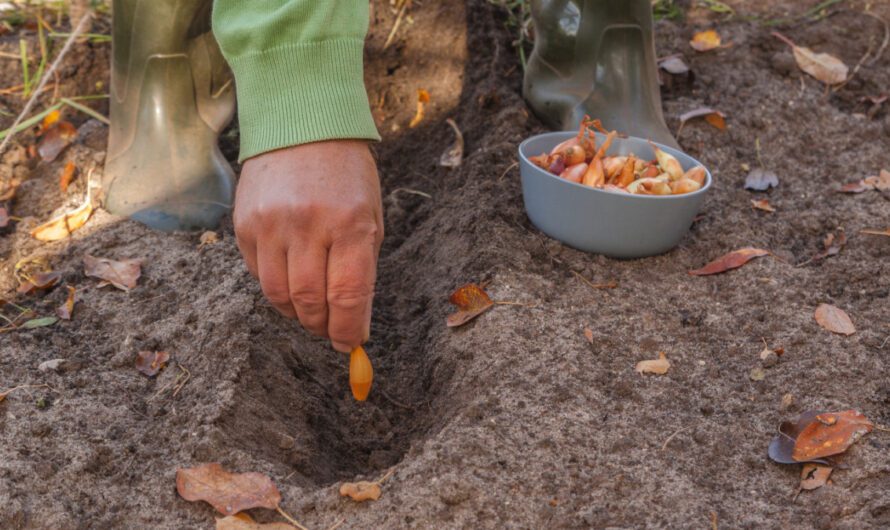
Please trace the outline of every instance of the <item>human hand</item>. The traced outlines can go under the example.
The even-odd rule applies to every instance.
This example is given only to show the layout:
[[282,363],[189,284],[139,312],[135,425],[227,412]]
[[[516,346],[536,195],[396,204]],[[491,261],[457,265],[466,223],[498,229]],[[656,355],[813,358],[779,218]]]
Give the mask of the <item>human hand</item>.
[[335,349],[346,352],[368,340],[377,258],[383,235],[381,195],[376,165],[366,142],[355,140],[334,140],[296,146],[265,153],[249,159],[244,163],[237,189],[233,217],[237,243],[250,272],[259,279],[264,295],[279,312],[291,318],[296,317],[306,329],[317,335],[330,338]]

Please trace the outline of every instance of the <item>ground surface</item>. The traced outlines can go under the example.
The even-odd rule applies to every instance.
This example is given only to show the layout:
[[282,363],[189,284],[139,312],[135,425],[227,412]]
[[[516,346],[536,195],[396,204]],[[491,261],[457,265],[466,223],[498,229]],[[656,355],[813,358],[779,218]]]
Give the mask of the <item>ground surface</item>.
[[[520,99],[521,70],[503,10],[478,0],[462,8],[449,1],[427,0],[416,6],[392,47],[381,49],[393,21],[387,2],[375,1],[367,71],[370,96],[384,140],[377,148],[385,192],[386,230],[369,352],[378,375],[369,402],[357,404],[348,393],[345,358],[271,310],[239,258],[229,220],[220,231],[222,241],[199,251],[197,234],[160,234],[100,211],[69,240],[48,244],[29,239],[28,228],[83,197],[82,178],[67,198],[57,191],[56,178],[65,160],[101,160],[105,133],[86,134],[56,162],[29,170],[9,158],[4,170],[28,176],[11,211],[25,220],[0,235],[0,297],[14,297],[13,265],[22,258],[44,255],[82,293],[73,320],[50,327],[0,335],[0,387],[48,384],[12,394],[0,405],[0,528],[211,528],[214,512],[207,504],[184,502],[173,488],[176,468],[216,460],[231,470],[268,473],[282,490],[284,507],[310,529],[326,528],[345,517],[342,528],[570,528],[709,527],[714,516],[721,528],[887,528],[890,524],[890,434],[876,431],[855,445],[831,484],[792,500],[800,471],[768,461],[765,449],[779,422],[806,409],[859,409],[876,423],[890,426],[890,383],[886,377],[890,330],[890,238],[859,235],[859,230],[890,225],[890,201],[875,191],[852,197],[831,189],[890,166],[890,116],[885,108],[869,120],[860,98],[889,91],[890,49],[837,93],[827,95],[815,80],[801,77],[786,48],[752,17],[773,18],[802,12],[797,2],[732,2],[741,13],[729,21],[701,8],[658,24],[658,54],[682,53],[696,74],[692,83],[674,83],[664,92],[666,117],[674,131],[681,113],[704,104],[721,109],[729,118],[722,134],[702,122],[685,126],[679,143],[711,168],[716,181],[698,221],[678,248],[660,257],[622,262],[569,249],[534,230],[524,213],[515,161],[515,144],[542,128]],[[795,41],[838,55],[851,67],[883,38],[881,22],[862,14],[866,2],[841,2],[819,20],[780,26]],[[499,306],[461,329],[445,329],[449,292],[467,281],[487,281],[494,299],[526,302],[535,306]],[[82,273],[82,254],[145,260],[139,287],[127,293],[99,287]],[[93,93],[97,81],[107,82],[108,44],[83,45],[71,57],[62,78],[63,95]],[[752,210],[741,164],[756,165],[756,137],[760,138],[763,162],[780,175],[781,185],[768,194],[776,214]],[[685,272],[743,245],[768,248],[782,259],[764,258],[724,275],[696,279]],[[339,481],[378,477],[395,466],[380,501],[358,505],[337,496]],[[825,301],[849,312],[859,331],[846,339],[818,328],[812,311]],[[175,361],[154,380],[133,370],[134,354],[143,349],[167,349]],[[466,136],[467,158],[456,171],[436,166],[452,138],[447,117],[454,118]],[[851,240],[839,255],[806,267],[792,267],[817,252],[826,233],[843,227]],[[694,30],[716,24],[731,47],[698,55],[686,44]],[[763,338],[787,351],[761,382],[751,381]],[[664,350],[674,365],[665,377],[640,377],[633,365]],[[433,105],[419,128],[408,130],[417,87],[430,90]],[[16,301],[47,314],[64,299],[64,288]],[[4,59],[3,84],[17,84],[17,62]],[[614,290],[591,290],[575,273],[595,282],[618,280]],[[66,358],[58,372],[40,372],[40,362]],[[890,20],[887,2],[870,2],[871,11]],[[180,365],[192,375],[174,397]],[[3,51],[17,51],[17,35],[3,37]],[[8,109],[20,109],[20,100],[4,95]],[[591,345],[581,331],[587,326],[595,336]]]

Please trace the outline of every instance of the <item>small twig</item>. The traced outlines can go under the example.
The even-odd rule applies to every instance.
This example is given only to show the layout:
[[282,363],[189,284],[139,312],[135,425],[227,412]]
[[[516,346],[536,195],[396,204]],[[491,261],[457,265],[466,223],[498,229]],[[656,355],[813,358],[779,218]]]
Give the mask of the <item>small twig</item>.
[[494,305],[503,305],[522,306],[528,308],[532,308],[538,305],[536,302],[531,302],[509,301],[494,301]]
[[393,467],[386,474],[376,481],[374,482],[378,485],[381,485],[389,478],[393,475],[397,468]]
[[878,15],[868,12],[864,12],[864,14],[876,19],[882,23],[884,28],[884,38],[881,45],[877,51],[874,57],[869,60],[866,64],[866,66],[871,66],[879,60],[890,42],[890,25],[888,25],[887,21]]
[[407,9],[411,3],[411,0],[405,0],[403,3],[391,30],[384,44],[383,49],[387,49],[391,43],[400,25],[405,13]]
[[890,432],[890,428],[878,425],[874,425],[873,428],[876,430],[884,432]]
[[505,169],[498,179],[499,181],[503,179],[509,171],[518,166],[518,162],[514,161],[512,164]]
[[409,410],[416,410],[415,407],[405,404],[393,398],[387,394],[384,390],[380,389],[379,392],[385,399],[394,405]]
[[433,197],[431,195],[421,191],[407,188],[395,188],[389,195],[394,195],[398,192],[402,192],[416,195],[424,197],[428,199],[432,199]]
[[570,271],[590,287],[594,289],[613,289],[618,287],[618,282],[614,280],[604,283],[594,283],[589,280],[579,273],[573,270],[574,271]]
[[869,46],[865,53],[860,59],[854,67],[852,71],[848,77],[844,81],[837,85],[831,88],[831,92],[837,92],[852,80],[870,54],[871,54],[872,48],[870,43]]
[[344,517],[337,521],[336,523],[327,529],[329,530],[335,530],[338,528],[345,522],[346,518]]
[[[45,71],[36,89],[10,128],[13,131],[31,110],[40,94],[48,81],[61,64],[62,60],[71,48],[79,35],[84,31],[92,17],[92,13],[89,9],[83,16],[76,27],[72,32],[59,54],[50,66],[49,70]],[[13,132],[6,136],[0,143],[0,156],[3,153],[7,145],[15,133]]]
[[180,375],[185,374],[184,378],[174,389],[173,395],[171,396],[175,398],[179,392],[185,385],[189,381],[191,376],[189,370],[181,364],[177,362],[177,365],[182,371]]
[[289,522],[300,530],[309,530],[302,525],[293,518],[283,510],[280,506],[276,506],[276,510],[277,510],[279,514],[289,521]]
[[669,436],[664,442],[661,448],[662,451],[666,450],[668,443],[676,436],[692,427],[693,426],[686,426],[679,429]]

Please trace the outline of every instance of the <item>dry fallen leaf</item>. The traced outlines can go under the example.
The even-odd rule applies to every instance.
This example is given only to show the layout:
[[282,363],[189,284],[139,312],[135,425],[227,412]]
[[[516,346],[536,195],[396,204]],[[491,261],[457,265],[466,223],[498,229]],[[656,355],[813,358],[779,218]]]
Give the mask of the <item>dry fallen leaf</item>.
[[763,168],[755,168],[749,172],[747,176],[746,176],[744,188],[757,191],[764,191],[772,187],[776,187],[780,184],[776,174]]
[[211,231],[206,231],[201,234],[199,241],[199,249],[211,245],[215,244],[219,242],[219,237],[217,232]]
[[764,199],[756,200],[752,199],[751,202],[753,208],[756,209],[772,213],[777,210],[769,203],[768,199]]
[[587,341],[591,344],[593,344],[594,340],[594,336],[593,331],[589,328],[584,328],[583,333]]
[[56,313],[59,318],[63,320],[70,320],[72,317],[76,300],[76,288],[69,285],[67,286],[68,294],[66,300],[63,304],[56,309]]
[[89,218],[93,210],[90,194],[88,191],[85,202],[80,206],[73,210],[56,217],[37,227],[31,231],[31,236],[38,240],[47,242],[54,241],[66,238],[74,231],[84,225]]
[[672,55],[662,59],[658,62],[658,66],[671,74],[676,75],[685,74],[689,72],[689,68],[679,55]]
[[39,290],[46,290],[51,288],[57,284],[62,278],[62,273],[55,271],[47,271],[28,274],[23,276],[23,280],[17,289],[17,294],[27,294]]
[[67,192],[68,187],[70,183],[74,177],[76,170],[76,166],[73,161],[68,161],[60,175],[59,183],[60,189],[63,193]]
[[871,235],[886,236],[890,237],[890,228],[882,230],[876,229],[866,229],[860,230],[860,233],[865,234]]
[[686,122],[692,119],[699,118],[704,118],[705,121],[714,127],[720,130],[725,130],[726,126],[725,119],[725,115],[720,111],[707,107],[702,107],[689,111],[679,116],[680,122],[679,129],[682,129]]
[[297,530],[297,528],[289,524],[280,522],[266,523],[257,523],[247,514],[242,512],[237,514],[224,517],[220,519],[216,519],[216,523],[215,530]]
[[691,47],[697,51],[702,52],[708,51],[717,48],[721,46],[721,38],[716,30],[712,29],[695,33],[692,39],[689,43]]
[[44,162],[53,162],[63,150],[76,138],[77,132],[76,128],[70,123],[66,121],[59,121],[52,125],[42,136],[37,147],[37,151]]
[[59,318],[54,316],[47,316],[49,317],[44,317],[32,319],[25,322],[19,327],[26,329],[31,329],[49,326],[54,324],[58,322]]
[[10,220],[7,209],[4,207],[0,207],[0,228],[3,228],[7,226]]
[[428,91],[424,89],[418,89],[418,92],[416,113],[409,124],[409,128],[414,128],[423,120],[424,114],[425,104],[430,101],[430,96]]
[[61,116],[61,112],[59,109],[55,109],[47,114],[43,119],[38,127],[37,134],[40,135],[44,134],[49,128],[60,120]]
[[379,499],[381,492],[380,484],[377,482],[360,481],[355,483],[347,482],[342,484],[339,489],[340,495],[349,497],[356,502],[360,502],[368,500],[375,500]]
[[827,330],[838,334],[847,335],[852,335],[856,331],[855,327],[847,313],[840,309],[832,305],[826,304],[820,304],[815,312],[815,319],[820,326]]
[[764,370],[759,367],[754,367],[749,373],[749,378],[753,381],[759,382],[764,380],[766,375]]
[[802,465],[799,490],[814,490],[826,484],[828,479],[834,468],[825,465],[810,463]]
[[180,496],[189,501],[206,501],[224,515],[231,515],[247,509],[259,507],[277,509],[281,499],[281,494],[269,477],[260,473],[252,472],[238,474],[225,471],[219,463],[206,463],[193,468],[181,468],[177,470],[176,479],[177,490]]
[[773,35],[789,45],[792,49],[793,54],[796,61],[801,70],[822,82],[829,85],[839,84],[847,80],[848,68],[842,61],[835,57],[826,53],[817,53],[805,47],[798,46],[787,37],[778,32],[773,32]]
[[671,365],[664,352],[659,352],[659,358],[655,360],[646,360],[638,362],[635,367],[635,371],[641,374],[649,373],[661,375],[666,374]]
[[166,365],[170,357],[169,353],[164,351],[140,351],[137,355],[135,362],[136,369],[148,377],[153,377],[159,373]]
[[481,314],[492,307],[494,303],[487,294],[480,286],[471,283],[461,287],[451,294],[449,301],[458,307],[459,311],[448,316],[446,322],[448,327],[455,327],[463,325]]
[[845,193],[861,193],[866,191],[875,190],[883,191],[890,190],[890,171],[881,168],[879,175],[867,177],[857,182],[845,184],[837,191]]
[[455,142],[448,150],[441,155],[439,165],[446,167],[458,167],[461,165],[464,151],[464,139],[462,134],[455,121],[449,118],[445,121],[453,129],[455,136]]
[[[820,411],[809,410],[802,413],[796,422],[786,421],[782,422],[778,430],[777,434],[770,443],[768,450],[768,454],[770,458],[778,463],[787,464],[794,464],[801,463],[792,457],[793,452],[796,441],[800,433],[815,420],[816,416],[820,414]],[[823,459],[813,459],[812,462],[820,463],[828,465],[830,461]]]
[[105,258],[99,258],[86,254],[83,259],[85,275],[101,279],[119,289],[124,291],[128,291],[136,286],[137,281],[141,274],[141,263],[139,260],[129,259],[118,261]]
[[803,462],[839,454],[844,452],[855,442],[873,429],[874,425],[862,414],[854,409],[840,412],[828,412],[819,414],[797,436],[792,456],[796,461]]
[[743,248],[726,254],[699,269],[689,271],[690,275],[702,276],[720,273],[740,267],[752,259],[768,255],[770,251],[756,248]]

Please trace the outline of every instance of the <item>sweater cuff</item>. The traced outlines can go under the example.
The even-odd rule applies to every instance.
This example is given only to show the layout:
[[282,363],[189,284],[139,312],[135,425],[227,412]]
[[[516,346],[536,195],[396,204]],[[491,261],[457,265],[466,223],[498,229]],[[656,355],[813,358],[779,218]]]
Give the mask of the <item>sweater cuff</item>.
[[380,139],[371,114],[363,77],[363,39],[346,38],[333,40],[287,45],[253,54],[229,58],[229,63],[235,75],[241,140],[239,162],[268,151],[316,141],[336,139]]

